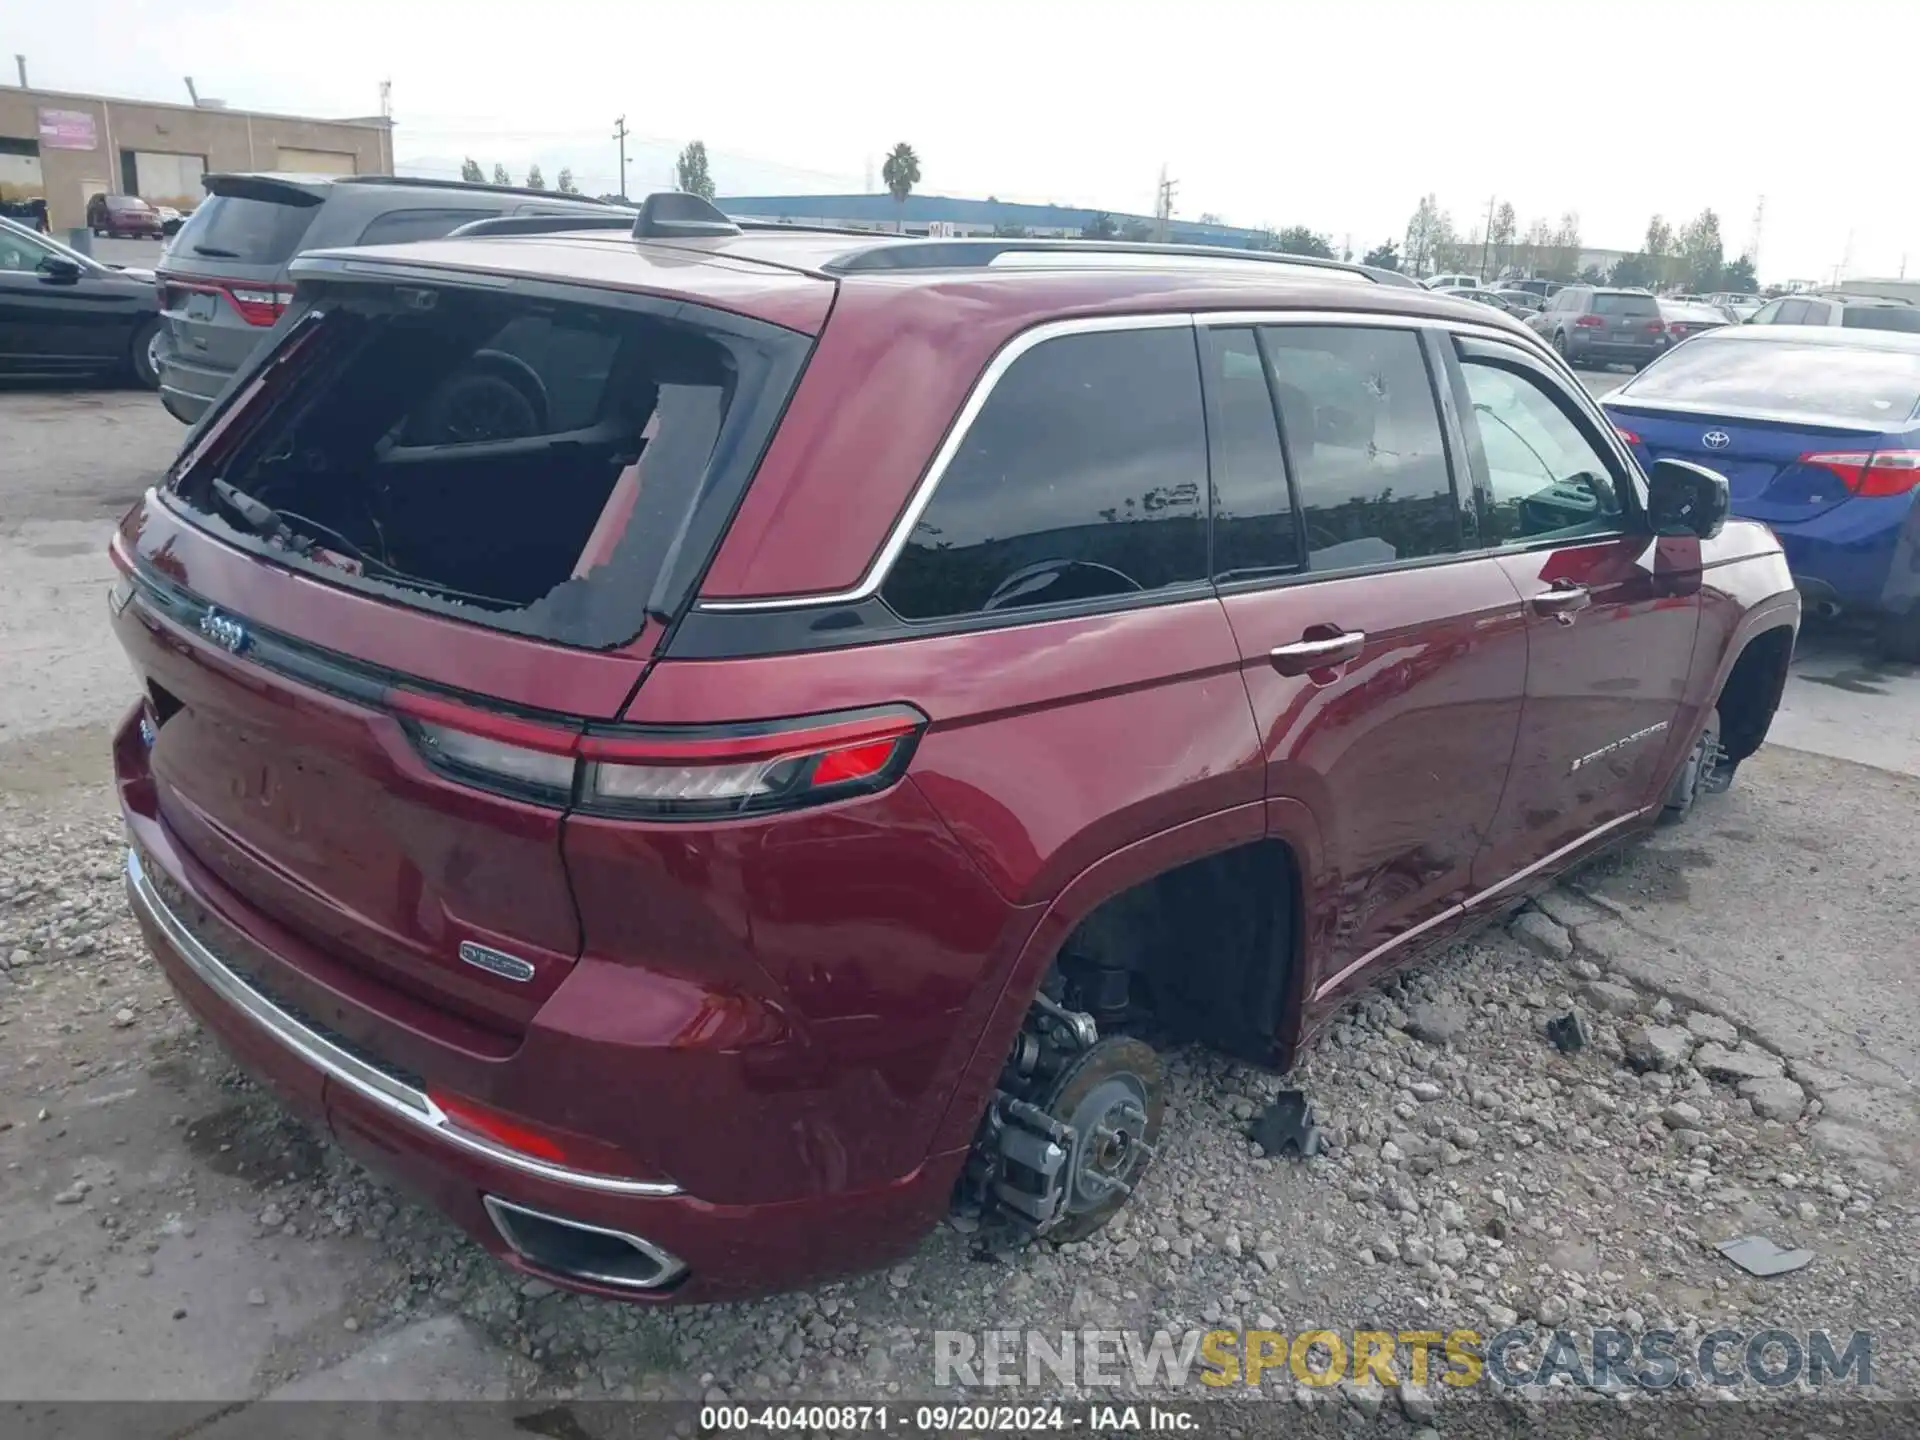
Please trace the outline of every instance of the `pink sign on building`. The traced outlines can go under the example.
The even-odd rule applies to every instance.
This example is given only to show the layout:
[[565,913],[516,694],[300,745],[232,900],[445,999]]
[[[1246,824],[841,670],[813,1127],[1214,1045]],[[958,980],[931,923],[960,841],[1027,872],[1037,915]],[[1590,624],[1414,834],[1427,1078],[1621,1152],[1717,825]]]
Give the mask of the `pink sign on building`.
[[40,145],[44,148],[76,150],[93,150],[97,148],[95,118],[90,112],[47,108],[39,108],[38,113],[38,136]]

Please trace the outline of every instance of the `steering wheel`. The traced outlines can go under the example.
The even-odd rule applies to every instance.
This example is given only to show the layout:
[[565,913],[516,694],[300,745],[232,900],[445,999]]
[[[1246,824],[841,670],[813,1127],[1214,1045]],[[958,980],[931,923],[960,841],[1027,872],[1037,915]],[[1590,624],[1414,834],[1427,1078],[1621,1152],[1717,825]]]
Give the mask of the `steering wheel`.
[[406,427],[406,440],[414,444],[469,444],[520,438],[541,433],[547,428],[548,396],[541,378],[525,361],[499,350],[481,350],[438,386]]
[[[1140,592],[1146,588],[1118,569],[1096,562],[1058,556],[1025,566],[1005,576],[990,593],[981,608],[989,611],[1026,603],[1038,603],[1048,600],[1072,600],[1117,593]],[[1080,574],[1091,583],[1076,588],[1079,593],[1054,595],[1039,594],[1075,574]]]

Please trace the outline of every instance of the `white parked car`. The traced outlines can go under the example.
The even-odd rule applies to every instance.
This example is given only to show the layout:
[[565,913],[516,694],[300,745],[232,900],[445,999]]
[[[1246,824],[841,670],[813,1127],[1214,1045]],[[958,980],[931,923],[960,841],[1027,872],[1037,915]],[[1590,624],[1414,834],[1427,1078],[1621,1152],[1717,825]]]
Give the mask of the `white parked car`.
[[1455,273],[1436,275],[1422,282],[1427,288],[1435,290],[1476,290],[1481,288],[1481,282],[1476,275]]

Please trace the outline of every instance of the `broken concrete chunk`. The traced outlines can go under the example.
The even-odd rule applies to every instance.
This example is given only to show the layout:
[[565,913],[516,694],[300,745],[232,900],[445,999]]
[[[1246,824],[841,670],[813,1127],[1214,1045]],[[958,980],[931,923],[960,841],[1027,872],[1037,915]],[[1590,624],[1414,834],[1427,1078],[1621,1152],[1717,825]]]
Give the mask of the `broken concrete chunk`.
[[1784,1077],[1784,1063],[1779,1057],[1749,1042],[1743,1042],[1733,1050],[1720,1043],[1710,1042],[1700,1047],[1693,1057],[1694,1066],[1709,1077],[1734,1083],[1751,1079]]
[[1794,1081],[1783,1077],[1765,1077],[1741,1081],[1737,1087],[1737,1093],[1748,1100],[1756,1114],[1763,1119],[1791,1122],[1799,1118],[1804,1111],[1806,1098],[1801,1086]]
[[1454,1006],[1423,1003],[1410,1006],[1405,1027],[1407,1032],[1419,1039],[1438,1046],[1448,1045],[1459,1036],[1465,1025],[1465,1014]]
[[1683,1100],[1667,1106],[1662,1112],[1661,1117],[1663,1122],[1668,1128],[1676,1130],[1699,1130],[1703,1128],[1703,1113],[1695,1106]]
[[1570,930],[1576,927],[1606,919],[1608,913],[1590,901],[1568,890],[1556,887],[1543,892],[1534,897],[1533,904],[1557,923]]
[[1627,1059],[1636,1069],[1644,1071],[1671,1072],[1682,1068],[1691,1056],[1697,1041],[1687,1030],[1671,1026],[1645,1025],[1634,1029],[1625,1037],[1624,1046]]
[[1739,1038],[1738,1031],[1731,1023],[1717,1016],[1701,1011],[1690,1013],[1686,1020],[1686,1029],[1703,1040],[1716,1042],[1728,1046],[1737,1045]]
[[1815,1147],[1829,1154],[1848,1159],[1876,1161],[1885,1159],[1884,1147],[1876,1136],[1865,1130],[1828,1119],[1822,1119],[1814,1125],[1810,1137]]
[[1631,1015],[1639,1009],[1640,998],[1637,992],[1630,987],[1607,981],[1591,981],[1581,987],[1581,995],[1598,1010],[1617,1015]]
[[1815,1257],[1814,1252],[1804,1249],[1785,1250],[1764,1236],[1748,1235],[1724,1242],[1716,1247],[1720,1253],[1748,1273],[1760,1278],[1767,1278],[1792,1272],[1804,1267]]
[[1510,933],[1534,950],[1550,959],[1565,960],[1573,954],[1573,941],[1567,930],[1556,921],[1540,911],[1530,909],[1521,913],[1509,926]]

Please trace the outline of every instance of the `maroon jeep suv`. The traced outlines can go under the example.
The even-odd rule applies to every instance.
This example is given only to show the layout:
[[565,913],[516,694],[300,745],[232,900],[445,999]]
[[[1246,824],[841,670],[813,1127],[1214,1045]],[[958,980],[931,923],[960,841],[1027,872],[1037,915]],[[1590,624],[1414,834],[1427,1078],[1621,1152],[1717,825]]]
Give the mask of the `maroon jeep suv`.
[[1519,324],[1353,265],[1161,247],[938,240],[736,226],[700,201],[655,198],[635,216],[488,220],[440,241],[305,256],[285,329],[213,409],[113,540],[115,626],[145,689],[113,745],[135,913],[182,1000],[286,1105],[425,1194],[509,1265],[564,1286],[650,1302],[740,1296],[876,1266],[907,1252],[958,1196],[1038,1235],[1084,1236],[1121,1206],[1153,1155],[1165,1108],[1156,1044],[1198,1042],[1282,1068],[1358,987],[1546,885],[1557,872],[1724,784],[1769,728],[1798,621],[1798,599],[1771,534],[1728,518],[1724,479],[1673,461],[1645,474],[1565,367]]

